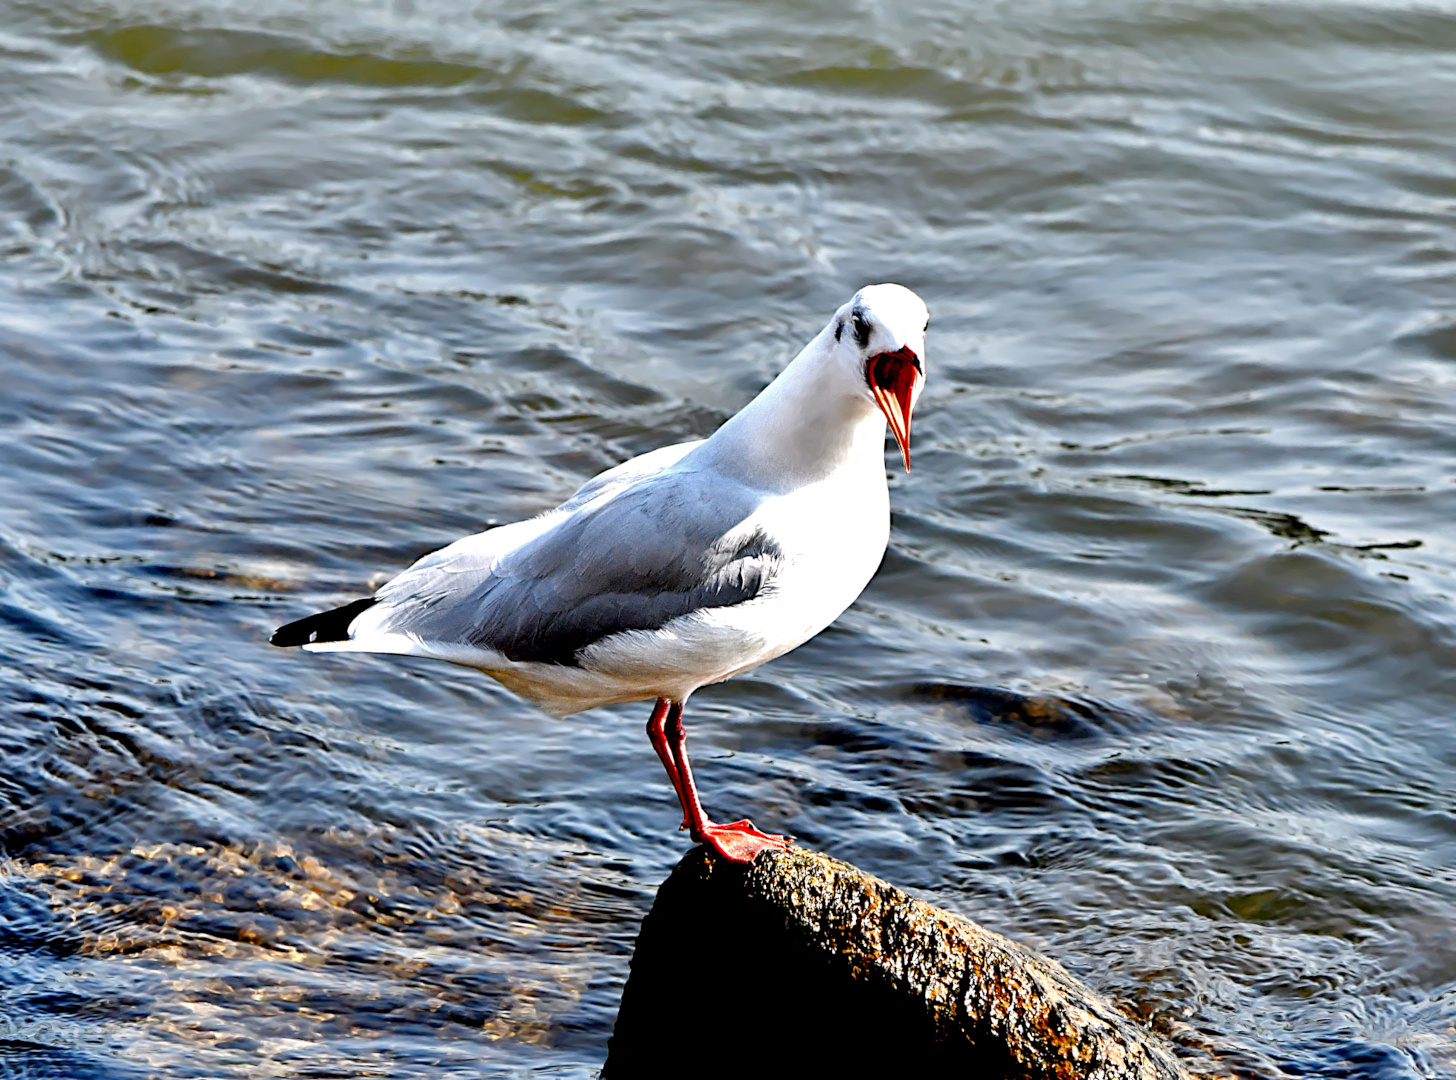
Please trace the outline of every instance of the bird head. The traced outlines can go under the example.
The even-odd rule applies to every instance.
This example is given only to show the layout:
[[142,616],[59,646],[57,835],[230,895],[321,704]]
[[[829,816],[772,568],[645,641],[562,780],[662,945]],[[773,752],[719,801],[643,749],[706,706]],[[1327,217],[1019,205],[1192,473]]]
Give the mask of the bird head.
[[833,328],[837,352],[849,363],[864,389],[884,415],[900,449],[908,472],[911,417],[925,380],[924,341],[930,316],[925,304],[913,291],[896,284],[881,284],[864,287],[838,311]]

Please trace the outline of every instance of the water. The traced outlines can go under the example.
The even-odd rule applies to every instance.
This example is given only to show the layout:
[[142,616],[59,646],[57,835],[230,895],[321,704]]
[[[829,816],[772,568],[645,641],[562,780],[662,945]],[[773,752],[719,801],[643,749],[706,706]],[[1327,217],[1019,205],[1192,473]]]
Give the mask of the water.
[[837,625],[787,658],[694,698],[688,721],[710,810],[781,830],[1049,952],[1174,1039],[1194,1067],[1245,1077],[1417,1077],[1456,1073],[1456,543],[1456,7],[1419,2],[886,4],[537,2],[532,4],[69,0],[6,4],[0,31],[0,695],[0,1076],[594,1076],[605,1050],[637,925],[686,843],[637,704],[554,722],[477,673],[423,662],[285,654],[264,644],[273,626],[359,593],[454,536],[547,509],[604,466],[711,430],[747,400],[860,284],[895,279],[921,291],[934,313],[912,474],[892,472],[893,538],[881,574]]

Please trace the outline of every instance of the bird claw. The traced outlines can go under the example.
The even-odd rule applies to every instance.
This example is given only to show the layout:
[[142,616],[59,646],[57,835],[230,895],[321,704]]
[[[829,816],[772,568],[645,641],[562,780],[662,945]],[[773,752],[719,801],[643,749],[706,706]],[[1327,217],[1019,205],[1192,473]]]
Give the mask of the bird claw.
[[719,855],[732,862],[751,863],[759,852],[766,849],[781,850],[793,845],[793,837],[765,833],[755,827],[751,821],[744,819],[726,824],[706,823],[701,831],[693,833],[693,839],[710,847]]

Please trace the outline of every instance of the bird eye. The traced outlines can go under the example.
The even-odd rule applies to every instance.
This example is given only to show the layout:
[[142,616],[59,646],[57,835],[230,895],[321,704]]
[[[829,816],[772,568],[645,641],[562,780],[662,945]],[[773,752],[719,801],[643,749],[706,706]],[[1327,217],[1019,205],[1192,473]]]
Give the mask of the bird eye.
[[861,311],[854,311],[853,316],[855,337],[860,347],[864,348],[868,345],[871,334],[871,327]]

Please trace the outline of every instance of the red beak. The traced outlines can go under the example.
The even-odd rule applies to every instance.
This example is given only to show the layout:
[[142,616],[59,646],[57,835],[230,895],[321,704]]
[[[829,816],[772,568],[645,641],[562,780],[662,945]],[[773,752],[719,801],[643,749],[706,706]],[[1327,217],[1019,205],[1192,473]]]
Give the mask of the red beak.
[[870,358],[867,365],[868,382],[873,396],[887,419],[889,427],[901,450],[907,472],[910,467],[909,442],[912,413],[923,378],[923,370],[919,359],[908,345],[892,352],[882,352]]

